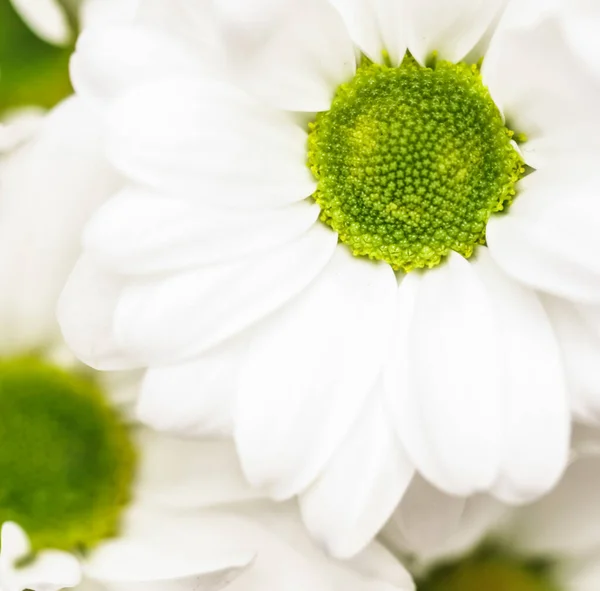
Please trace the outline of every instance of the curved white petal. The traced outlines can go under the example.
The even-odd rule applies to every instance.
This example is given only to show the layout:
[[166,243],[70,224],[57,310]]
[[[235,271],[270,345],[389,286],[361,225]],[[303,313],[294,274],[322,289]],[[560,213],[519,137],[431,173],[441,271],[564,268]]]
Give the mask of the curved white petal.
[[454,559],[458,556],[464,556],[480,545],[503,521],[510,509],[489,495],[477,495],[467,498],[446,495],[417,476],[409,488],[398,509],[382,533],[382,537],[388,546],[398,554],[416,554],[420,563],[430,564]]
[[78,40],[76,50],[71,59],[70,68],[71,78],[77,94],[85,99],[103,102],[117,97],[128,90],[145,82],[167,78],[177,75],[194,77],[201,67],[180,41],[158,30],[135,23],[98,27],[91,27],[83,32]]
[[447,495],[427,482],[421,476],[416,476],[407,491],[386,529],[386,538],[390,540],[395,548],[394,539],[397,535],[405,552],[414,552],[424,559],[437,554],[440,548],[459,530],[467,501],[464,497],[458,497]]
[[580,458],[569,467],[562,480],[551,493],[536,503],[518,510],[512,519],[511,540],[518,548],[540,555],[556,555],[577,558],[597,549],[600,542],[600,529],[598,525],[600,518],[600,506],[597,501],[597,492],[600,486],[600,459],[597,455]]
[[307,132],[295,123],[292,117],[277,111],[255,105],[243,94],[227,84],[200,75],[196,80],[178,78],[156,81],[138,86],[113,103],[108,116],[108,153],[115,165],[133,179],[158,190],[182,195],[214,207],[260,208],[284,205],[303,200],[314,192],[315,182],[306,163]]
[[483,64],[483,78],[497,104],[506,117],[510,128],[527,135],[528,141],[522,146],[528,163],[536,169],[548,164],[548,158],[556,152],[567,155],[574,149],[589,145],[598,146],[598,130],[600,126],[600,117],[597,109],[600,87],[575,56],[566,42],[558,20],[549,18],[534,26],[523,28],[501,26],[490,47]]
[[232,414],[239,370],[247,339],[238,337],[227,341],[221,345],[188,362],[168,366],[149,368],[143,381],[137,407],[137,416],[141,421],[155,429],[186,436],[229,435],[233,430]]
[[125,353],[116,340],[113,329],[113,319],[116,307],[123,288],[123,280],[102,270],[88,255],[82,255],[69,277],[58,302],[57,315],[63,336],[68,345],[83,362],[97,369],[112,370],[127,369],[142,366],[139,362]]
[[[226,587],[249,567],[255,555],[255,549],[244,530],[248,526],[243,520],[215,512],[184,513],[177,515],[161,515],[154,510],[149,513],[139,510],[129,516],[123,531],[119,537],[103,543],[92,552],[83,564],[85,576],[110,591],[161,591],[167,588],[174,588],[180,591],[217,591]],[[233,535],[237,528],[238,536]]]
[[600,365],[600,334],[589,317],[591,314],[598,315],[599,306],[578,306],[564,300],[544,295],[543,302],[555,329],[563,353],[572,411],[576,417],[582,420],[596,424],[600,423],[600,373],[598,369]]
[[80,233],[91,213],[120,186],[121,180],[102,155],[99,126],[80,99],[71,98],[61,104],[45,118],[34,139],[2,161],[0,177],[0,329],[0,352],[14,354],[27,349],[45,346],[60,338],[55,316],[55,307],[61,290],[80,251]]
[[215,4],[214,0],[170,0],[166,2],[162,0],[139,0],[140,4],[137,13],[137,18],[146,25],[161,30],[185,43],[189,51],[193,53],[198,65],[202,67],[208,65],[211,69],[224,68],[220,35],[217,26]]
[[384,62],[384,51],[394,65],[400,64],[405,54],[407,47],[406,41],[407,33],[406,10],[403,2],[396,0],[329,0],[341,14],[354,41],[367,56],[374,62]]
[[248,485],[243,476],[233,443],[227,439],[201,440],[181,439],[160,434],[148,429],[143,429],[135,435],[140,453],[136,487],[136,502],[152,504],[175,510],[223,505],[256,499],[260,496],[259,492]]
[[347,436],[315,482],[299,496],[303,518],[313,536],[323,544],[333,556],[349,557],[364,549],[379,531],[395,509],[411,480],[414,473],[414,468],[401,446],[382,407],[382,386],[379,381],[368,399],[361,415],[351,429]]
[[[456,253],[451,253],[446,262],[438,267],[421,274],[411,273],[400,283],[398,308],[402,323],[396,328],[399,342],[388,367],[387,395],[390,406],[394,409],[398,434],[419,471],[436,486],[453,494],[466,495],[489,488],[497,477],[503,450],[504,403],[497,360],[500,353],[497,346],[495,319],[489,295],[470,263]],[[401,317],[413,308],[412,316]]]
[[570,413],[560,350],[549,320],[539,299],[534,292],[520,285],[502,273],[491,257],[488,249],[481,247],[472,265],[488,291],[496,320],[497,339],[500,344],[499,357],[495,360],[501,371],[502,396],[506,422],[503,436],[505,449],[498,481],[494,484],[493,493],[506,503],[528,502],[551,490],[566,468],[569,453]]
[[405,0],[406,27],[408,43],[408,48],[414,57],[422,64],[436,51],[440,59],[457,62],[465,58],[483,37],[505,7],[507,0]]
[[115,334],[118,341],[125,349],[146,360],[148,365],[171,363],[198,355],[242,331],[274,311],[306,288],[321,272],[335,251],[337,235],[319,223],[297,240],[263,255],[241,259],[232,263],[210,266],[162,277],[141,279],[125,288],[120,296],[114,319]]
[[512,205],[507,215],[492,216],[485,232],[491,255],[507,274],[532,287],[576,302],[589,303],[600,302],[600,262],[596,254],[600,246],[600,238],[597,228],[600,218],[600,176],[597,171],[597,165],[577,166],[567,159],[561,163],[565,168],[556,167],[552,170],[537,171],[520,181],[518,199]]
[[37,553],[33,561],[25,566],[16,566],[14,561],[26,557],[30,550],[30,545],[26,534],[19,525],[13,522],[5,522],[2,526],[2,550],[0,556],[0,587],[5,591],[23,591],[28,589],[32,591],[56,591],[77,586],[81,580],[81,569],[78,560],[71,554],[55,550],[45,550]]
[[217,5],[226,39],[226,44],[232,69],[232,77],[246,89],[278,108],[294,111],[321,111],[329,109],[336,87],[351,78],[355,70],[355,55],[353,45],[339,13],[325,0],[220,0]]
[[282,498],[295,494],[311,483],[343,440],[375,383],[387,350],[394,319],[395,276],[388,265],[354,258],[344,246],[339,246],[325,270],[305,292],[259,327],[249,345],[248,356],[241,372],[236,410],[234,416],[236,441],[245,471],[252,484],[267,487],[275,497]]
[[316,222],[320,211],[318,205],[304,201],[276,209],[253,210],[217,209],[189,199],[159,195],[137,187],[128,187],[104,205],[87,226],[83,238],[84,248],[106,267],[123,274],[144,274],[165,272],[200,265],[220,263],[233,259],[262,253],[298,238]]
[[52,44],[59,45],[66,45],[72,40],[72,31],[64,8],[58,0],[11,0],[12,5],[26,23],[39,37]]

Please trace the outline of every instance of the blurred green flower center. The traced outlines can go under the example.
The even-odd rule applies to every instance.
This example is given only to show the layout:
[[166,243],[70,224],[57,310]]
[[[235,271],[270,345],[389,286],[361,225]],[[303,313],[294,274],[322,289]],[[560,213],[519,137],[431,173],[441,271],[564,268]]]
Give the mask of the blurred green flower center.
[[388,262],[395,269],[408,270],[438,265],[451,250],[469,258],[477,244],[485,243],[485,228],[490,215],[505,208],[515,197],[515,184],[524,174],[524,163],[512,143],[513,132],[508,129],[482,80],[478,66],[440,61],[423,68],[409,54],[399,68],[363,61],[354,78],[338,88],[329,111],[320,113],[310,126],[308,163],[319,184],[314,198],[322,210],[321,220],[334,229],[355,255]]
[[29,534],[33,549],[54,548],[65,550],[84,550],[117,532],[120,514],[129,498],[134,473],[135,455],[128,431],[93,384],[85,378],[73,375],[33,358],[20,358],[0,361],[0,522],[15,521]]
[[547,566],[520,561],[511,556],[476,556],[460,561],[442,566],[434,570],[426,577],[417,583],[417,591],[562,591],[553,583],[551,574]]

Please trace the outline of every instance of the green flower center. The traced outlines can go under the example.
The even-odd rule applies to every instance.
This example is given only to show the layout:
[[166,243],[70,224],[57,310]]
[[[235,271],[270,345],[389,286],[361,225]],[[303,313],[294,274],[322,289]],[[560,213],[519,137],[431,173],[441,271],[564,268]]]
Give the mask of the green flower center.
[[65,550],[83,550],[116,533],[121,512],[128,500],[134,472],[135,455],[128,431],[108,405],[94,385],[84,377],[74,376],[34,358],[21,358],[0,361],[0,522],[15,521],[29,534],[33,549],[54,548]]
[[535,561],[529,562],[521,560],[511,555],[504,555],[500,553],[480,553],[458,562],[443,565],[435,569],[422,580],[417,582],[417,591],[559,591],[552,580],[552,572],[548,563]]
[[513,132],[506,128],[501,116],[482,80],[478,67],[441,61],[422,68],[409,54],[398,68],[363,61],[354,78],[338,88],[329,111],[320,113],[310,125],[309,144],[309,165],[319,183],[314,198],[322,209],[321,220],[334,229],[355,255],[388,262],[395,269],[408,270],[436,266],[451,250],[469,258],[477,244],[485,243],[485,228],[491,214],[503,210],[514,199],[516,182],[524,175],[524,163],[512,144]]

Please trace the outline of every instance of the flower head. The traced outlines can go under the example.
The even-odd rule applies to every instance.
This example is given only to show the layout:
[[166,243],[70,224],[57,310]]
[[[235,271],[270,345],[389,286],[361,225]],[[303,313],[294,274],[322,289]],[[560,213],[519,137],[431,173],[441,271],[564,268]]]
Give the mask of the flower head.
[[556,332],[538,290],[562,299],[559,306],[588,315],[588,305],[600,302],[597,249],[597,81],[571,51],[558,16],[520,24],[519,2],[320,0],[185,2],[144,3],[131,24],[90,30],[81,37],[72,64],[73,82],[80,97],[94,107],[105,124],[106,153],[128,182],[96,215],[84,232],[84,254],[75,267],[58,307],[66,339],[83,360],[97,368],[148,367],[137,412],[149,425],[193,435],[231,432],[250,483],[281,500],[299,494],[303,516],[311,531],[337,555],[351,555],[364,546],[387,520],[417,470],[438,487],[460,496],[487,490],[507,502],[522,503],[548,491],[559,480],[568,456],[572,376],[560,350],[566,341]]

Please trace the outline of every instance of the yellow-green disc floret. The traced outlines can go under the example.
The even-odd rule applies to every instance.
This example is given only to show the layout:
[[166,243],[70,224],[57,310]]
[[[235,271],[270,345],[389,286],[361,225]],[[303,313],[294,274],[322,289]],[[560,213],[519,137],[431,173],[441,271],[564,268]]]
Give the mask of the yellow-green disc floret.
[[490,215],[505,208],[515,196],[515,185],[524,172],[524,163],[512,143],[513,132],[506,128],[501,115],[483,83],[478,66],[437,61],[432,67],[421,67],[409,55],[398,68],[363,61],[352,81],[339,86],[329,111],[320,113],[310,125],[309,144],[309,165],[319,183],[314,198],[322,210],[321,219],[334,229],[355,254],[386,261],[395,269],[406,270],[435,266],[452,250],[469,258],[477,244],[485,243],[485,228]]
[[554,577],[550,565],[544,562],[529,562],[521,560],[513,556],[500,553],[478,553],[460,561],[443,565],[436,568],[426,576],[417,582],[417,591],[560,591],[553,581]]
[[54,548],[65,550],[83,550],[116,533],[120,514],[129,497],[134,470],[135,455],[128,431],[88,378],[73,375],[33,358],[20,358],[0,361],[0,522],[15,521],[29,534],[33,549]]

